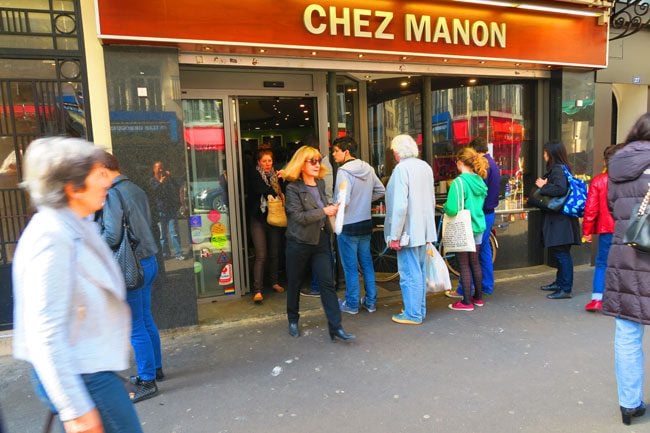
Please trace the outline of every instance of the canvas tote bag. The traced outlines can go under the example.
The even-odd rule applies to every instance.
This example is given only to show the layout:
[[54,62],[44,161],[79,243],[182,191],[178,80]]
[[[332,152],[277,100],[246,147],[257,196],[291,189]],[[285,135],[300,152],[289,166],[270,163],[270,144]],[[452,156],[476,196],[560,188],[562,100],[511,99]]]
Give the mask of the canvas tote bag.
[[464,208],[464,188],[462,180],[459,176],[456,180],[460,185],[460,195],[457,196],[459,202],[458,207],[461,210],[454,216],[443,215],[442,238],[442,243],[446,252],[475,252],[476,248],[472,226],[470,211]]

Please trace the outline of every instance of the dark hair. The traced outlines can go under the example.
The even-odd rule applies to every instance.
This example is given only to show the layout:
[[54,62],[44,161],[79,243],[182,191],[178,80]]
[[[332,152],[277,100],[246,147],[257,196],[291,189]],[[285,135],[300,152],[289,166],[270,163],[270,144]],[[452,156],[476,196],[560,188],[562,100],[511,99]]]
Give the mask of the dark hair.
[[476,137],[469,142],[468,147],[472,148],[476,151],[480,153],[487,153],[488,151],[488,147],[486,142],[483,138],[479,137]]
[[352,137],[348,136],[344,136],[336,139],[332,143],[332,147],[337,146],[342,152],[349,151],[352,156],[356,157],[356,153],[358,148],[356,141]]
[[604,149],[603,156],[605,163],[608,163],[609,159],[620,149],[625,146],[625,143],[620,143],[616,144],[610,145]]
[[650,111],[639,117],[639,118],[635,123],[629,133],[625,141],[625,145],[626,144],[637,141],[650,141]]
[[547,152],[548,156],[547,168],[549,168],[555,164],[561,164],[566,165],[568,170],[572,173],[570,162],[569,164],[566,148],[563,143],[559,142],[547,142],[542,148]]
[[273,154],[272,150],[268,149],[262,149],[258,151],[257,156],[257,161],[261,160],[264,156],[269,155],[273,160]]
[[320,149],[320,142],[317,136],[313,134],[310,134],[306,136],[301,140],[302,145],[304,145],[312,147],[318,149]]
[[119,163],[116,157],[112,154],[104,150],[103,155],[104,161],[103,161],[106,168],[112,171],[120,171]]

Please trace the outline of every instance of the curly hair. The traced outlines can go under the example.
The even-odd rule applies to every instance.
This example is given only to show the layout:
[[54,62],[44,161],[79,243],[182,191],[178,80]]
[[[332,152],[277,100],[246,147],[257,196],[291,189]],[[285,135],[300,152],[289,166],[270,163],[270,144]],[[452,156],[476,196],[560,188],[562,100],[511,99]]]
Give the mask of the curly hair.
[[457,154],[457,159],[461,161],[464,165],[471,169],[475,173],[485,179],[487,176],[488,162],[483,156],[479,155],[477,151],[470,147],[465,147],[460,150]]
[[[306,161],[313,158],[321,158],[321,155],[318,149],[310,146],[304,145],[297,150],[292,157],[283,170],[284,178],[288,181],[295,181],[302,177],[302,168]],[[317,178],[322,179],[328,171],[321,162],[321,164]]]

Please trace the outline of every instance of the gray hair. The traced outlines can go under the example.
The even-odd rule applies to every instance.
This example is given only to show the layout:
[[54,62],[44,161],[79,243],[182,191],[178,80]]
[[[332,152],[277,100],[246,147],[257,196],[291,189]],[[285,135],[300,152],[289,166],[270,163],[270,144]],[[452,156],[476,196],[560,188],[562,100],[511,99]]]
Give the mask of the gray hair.
[[86,140],[77,138],[55,137],[47,137],[34,140],[28,147],[24,156],[24,179],[21,186],[27,190],[33,204],[37,207],[61,208],[68,205],[68,199],[64,190],[64,185],[71,184],[75,190],[84,189],[86,178],[96,163],[103,163],[103,151]]
[[412,157],[417,157],[419,153],[418,147],[414,139],[410,136],[406,134],[402,134],[397,136],[392,139],[390,148],[399,155],[400,159]]

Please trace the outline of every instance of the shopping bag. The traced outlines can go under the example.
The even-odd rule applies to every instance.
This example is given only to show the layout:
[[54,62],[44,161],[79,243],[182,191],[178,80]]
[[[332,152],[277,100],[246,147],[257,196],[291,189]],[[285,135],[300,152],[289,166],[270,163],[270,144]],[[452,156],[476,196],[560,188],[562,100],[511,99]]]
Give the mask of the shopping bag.
[[284,204],[280,196],[276,198],[269,194],[267,198],[267,223],[272,226],[279,227],[287,227],[287,217],[285,209]]
[[342,180],[339,186],[339,190],[337,196],[337,202],[339,205],[336,216],[335,221],[334,232],[339,235],[342,231],[344,219],[345,208],[347,204],[347,180]]
[[426,277],[426,291],[433,293],[443,292],[452,288],[448,270],[443,258],[437,250],[431,243],[426,243],[426,250],[425,269]]
[[459,207],[461,210],[454,216],[445,215],[443,218],[442,233],[442,241],[445,251],[450,252],[475,252],[476,248],[472,226],[471,215],[470,211],[464,208],[464,191],[462,179],[457,178],[460,184]]
[[583,217],[587,198],[587,186],[583,180],[573,176],[564,164],[563,167],[564,173],[567,179],[569,192],[561,211],[564,214],[571,217]]

